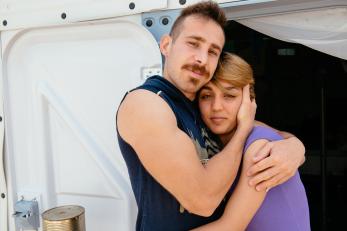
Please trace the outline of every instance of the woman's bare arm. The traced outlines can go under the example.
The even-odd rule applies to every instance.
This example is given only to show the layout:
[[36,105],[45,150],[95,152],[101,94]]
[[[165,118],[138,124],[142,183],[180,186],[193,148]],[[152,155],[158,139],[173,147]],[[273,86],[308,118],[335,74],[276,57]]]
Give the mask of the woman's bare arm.
[[248,225],[258,209],[262,203],[266,195],[266,191],[256,191],[254,187],[249,186],[248,182],[250,177],[246,175],[246,171],[253,163],[252,159],[255,154],[269,141],[265,140],[257,140],[251,144],[244,155],[242,169],[240,178],[238,183],[231,197],[228,202],[223,215],[219,220],[197,228],[193,231],[209,231],[213,230],[220,231],[241,231],[245,230]]

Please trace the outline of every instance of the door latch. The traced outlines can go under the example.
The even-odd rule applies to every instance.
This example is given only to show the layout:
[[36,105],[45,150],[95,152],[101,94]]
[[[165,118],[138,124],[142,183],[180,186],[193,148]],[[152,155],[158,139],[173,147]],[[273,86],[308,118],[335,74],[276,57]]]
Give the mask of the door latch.
[[38,230],[39,226],[40,227],[38,202],[35,200],[28,201],[24,200],[19,200],[21,201],[17,201],[14,207],[15,213],[14,212],[13,216],[15,219],[16,227],[21,229],[24,230],[28,229],[31,230]]

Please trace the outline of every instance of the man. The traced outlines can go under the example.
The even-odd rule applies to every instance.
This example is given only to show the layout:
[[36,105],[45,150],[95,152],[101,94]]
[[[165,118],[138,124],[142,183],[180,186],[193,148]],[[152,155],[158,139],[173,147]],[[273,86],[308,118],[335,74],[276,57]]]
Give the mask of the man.
[[[174,25],[170,34],[162,38],[160,44],[161,53],[165,56],[164,78],[156,76],[148,79],[146,83],[128,94],[120,106],[117,117],[117,124],[119,144],[128,169],[133,189],[139,210],[136,225],[136,230],[188,230],[215,220],[223,213],[225,203],[224,199],[234,180],[240,163],[244,142],[253,125],[255,102],[243,102],[238,117],[238,127],[232,140],[217,155],[211,155],[218,151],[217,145],[209,138],[196,108],[192,102],[198,90],[210,80],[216,68],[225,40],[223,27],[227,21],[223,12],[214,2],[202,2],[184,9]],[[304,154],[304,148],[301,142],[294,136],[283,141],[273,142],[263,148],[255,160],[255,164],[249,169],[249,174],[254,175],[249,184],[256,186],[258,190],[265,190],[285,181],[293,175],[302,161]]]

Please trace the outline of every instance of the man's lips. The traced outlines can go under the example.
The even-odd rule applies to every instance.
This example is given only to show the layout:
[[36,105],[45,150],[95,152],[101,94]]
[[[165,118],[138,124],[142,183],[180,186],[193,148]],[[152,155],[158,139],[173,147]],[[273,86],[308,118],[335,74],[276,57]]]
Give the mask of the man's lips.
[[192,74],[193,77],[195,77],[199,78],[205,76],[205,73],[199,71],[189,70]]
[[191,74],[193,77],[197,77],[198,78],[203,77],[209,74],[207,70],[206,70],[204,66],[186,64],[186,65],[183,66],[183,69],[188,70]]

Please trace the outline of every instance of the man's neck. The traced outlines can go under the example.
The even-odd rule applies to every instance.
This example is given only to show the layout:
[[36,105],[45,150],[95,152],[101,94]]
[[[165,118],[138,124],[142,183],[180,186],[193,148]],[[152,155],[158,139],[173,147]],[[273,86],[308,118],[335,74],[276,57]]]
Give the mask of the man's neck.
[[195,98],[196,94],[184,92],[183,90],[176,86],[176,85],[172,80],[171,78],[170,78],[164,73],[163,77],[172,84],[181,92],[183,93],[181,94],[184,94],[186,98],[187,98],[191,101],[193,101]]

